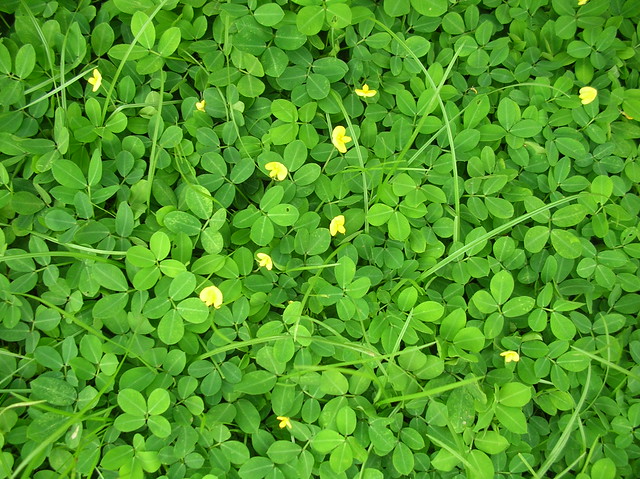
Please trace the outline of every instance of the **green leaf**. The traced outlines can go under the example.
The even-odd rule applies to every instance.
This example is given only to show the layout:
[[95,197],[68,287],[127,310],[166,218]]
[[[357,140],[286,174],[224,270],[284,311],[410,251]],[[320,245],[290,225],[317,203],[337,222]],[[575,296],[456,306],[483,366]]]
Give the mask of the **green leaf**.
[[306,90],[308,94],[312,99],[316,100],[320,100],[326,98],[329,94],[331,90],[329,81],[324,75],[313,73],[308,75],[306,83]]
[[427,1],[423,0],[411,0],[411,4],[416,11],[422,15],[429,17],[439,17],[443,15],[447,10],[448,6],[447,0],[431,0]]
[[50,377],[40,376],[31,381],[30,385],[32,392],[37,399],[44,399],[49,403],[55,406],[70,406],[77,400],[77,391],[72,385],[60,379]]
[[84,189],[87,185],[87,181],[81,170],[76,163],[68,160],[59,159],[52,164],[51,170],[56,180],[60,185],[73,189]]
[[181,34],[180,27],[171,27],[164,31],[160,38],[158,45],[157,50],[161,57],[168,57],[174,53],[177,49],[180,43],[181,39]]
[[296,460],[302,449],[299,445],[290,441],[274,441],[269,447],[267,451],[267,455],[275,464],[284,464]]
[[115,291],[126,291],[128,288],[128,283],[121,269],[114,265],[103,263],[95,263],[91,269],[91,273],[94,280],[102,287]]
[[172,428],[171,424],[168,419],[162,416],[152,416],[147,419],[147,424],[152,433],[156,436],[162,438],[166,438],[171,434]]
[[262,25],[270,27],[274,26],[280,22],[284,17],[284,12],[281,7],[277,4],[273,3],[269,3],[260,6],[255,10],[254,15],[257,22]]
[[605,479],[612,479],[616,476],[617,470],[615,462],[611,458],[606,457],[598,459],[592,466],[591,469],[591,473],[590,477],[594,478]]
[[274,227],[272,221],[268,217],[264,216],[260,216],[253,224],[250,231],[250,236],[251,240],[259,246],[265,246],[270,243],[274,236]]
[[157,388],[152,391],[149,396],[147,400],[148,406],[148,413],[152,415],[156,415],[164,413],[169,408],[170,404],[170,398],[169,394],[166,389]]
[[320,32],[324,23],[325,17],[325,12],[323,8],[319,6],[305,6],[297,13],[296,20],[296,24],[299,31],[305,35],[314,35]]
[[336,280],[339,286],[344,289],[351,283],[354,277],[356,270],[355,264],[351,258],[344,256],[338,260],[338,263],[335,268],[335,274]]
[[163,343],[170,345],[178,343],[184,337],[184,326],[183,319],[176,310],[171,310],[162,316],[157,328],[158,332],[158,336]]
[[630,116],[636,120],[640,118],[640,89],[625,89],[624,94],[622,106],[625,113]]
[[120,408],[126,413],[136,416],[144,417],[147,412],[147,407],[146,402],[143,396],[139,391],[129,388],[119,390],[117,401]]
[[503,305],[502,310],[505,317],[510,318],[521,316],[529,312],[533,308],[535,304],[535,300],[528,296],[521,296],[510,299]]
[[573,259],[580,257],[582,253],[582,246],[579,239],[571,232],[567,230],[552,229],[551,234],[551,243],[556,251],[562,258]]
[[175,233],[183,233],[189,236],[195,236],[200,233],[202,226],[199,220],[190,214],[182,211],[171,211],[164,216],[164,225],[171,231]]
[[280,204],[268,210],[267,214],[268,218],[276,224],[280,226],[291,226],[295,224],[299,217],[299,213],[297,208],[290,204]]
[[531,387],[516,382],[504,384],[500,389],[499,398],[499,403],[509,407],[524,407],[531,399]]
[[552,215],[552,221],[556,227],[568,227],[577,225],[585,218],[587,211],[585,207],[579,204],[565,206],[559,209]]
[[283,121],[288,122],[293,122],[297,121],[298,117],[298,113],[297,109],[295,105],[289,101],[285,99],[275,99],[271,104],[271,113],[277,118]]
[[565,340],[567,341],[573,339],[576,333],[576,327],[570,319],[563,315],[554,311],[551,314],[550,322],[551,330],[555,337],[560,340]]
[[527,434],[527,423],[525,415],[519,408],[506,406],[502,404],[498,404],[495,409],[496,416],[500,423],[508,430],[516,434]]
[[463,117],[464,128],[471,129],[478,125],[482,120],[486,118],[490,110],[490,103],[488,97],[485,95],[478,95],[472,99],[465,109]]
[[267,476],[271,472],[275,470],[273,462],[271,460],[264,457],[252,457],[239,468],[238,473],[241,479],[261,479]]
[[332,369],[328,369],[322,373],[321,389],[327,394],[337,396],[343,395],[347,393],[349,385],[349,383],[345,376],[339,371]]
[[474,440],[474,445],[480,450],[489,454],[498,454],[508,448],[510,442],[505,437],[494,431],[485,431],[478,435]]
[[391,239],[402,241],[406,240],[409,236],[411,232],[411,228],[409,222],[403,214],[395,210],[391,215],[388,221],[389,235]]
[[345,442],[345,438],[337,432],[332,430],[321,430],[315,435],[311,441],[311,447],[317,452],[321,454],[327,454]]
[[264,394],[272,390],[275,384],[277,379],[275,375],[268,371],[258,370],[260,371],[253,371],[243,375],[241,382],[235,385],[234,389],[238,392],[251,395],[257,395]]
[[36,63],[36,53],[34,47],[30,44],[24,44],[17,52],[15,56],[15,70],[14,72],[19,78],[24,79],[28,77],[33,71]]
[[[205,303],[198,298],[186,298],[177,305],[177,310],[181,317],[186,321],[193,324],[199,324],[205,322],[209,315],[209,310]],[[195,277],[189,284],[187,288],[183,288],[180,293],[181,298],[188,290],[192,290],[188,294],[194,291],[195,283]],[[194,277],[190,272],[184,272],[175,277],[174,281],[178,280],[186,275],[190,275],[186,277]]]
[[144,47],[148,49],[152,49],[155,42],[156,33],[155,35],[155,28],[152,21],[150,21],[148,16],[143,11],[135,11],[131,20],[131,28],[133,35],[138,37],[138,42]]
[[491,479],[495,477],[495,468],[491,459],[484,452],[474,449],[468,454],[467,459],[470,465],[467,469],[469,479]]
[[485,338],[482,332],[478,328],[470,327],[466,327],[456,333],[452,341],[454,345],[464,350],[475,352],[481,351],[485,342]]
[[392,462],[394,467],[399,474],[404,475],[410,475],[414,470],[415,465],[414,456],[410,448],[403,443],[404,442],[399,442],[394,449],[392,457]]
[[514,280],[510,272],[503,270],[494,275],[490,283],[491,294],[498,304],[504,304],[509,298],[513,292],[514,288]]
[[536,135],[541,131],[543,126],[538,122],[534,120],[528,119],[523,119],[516,122],[508,131],[515,136],[522,138],[528,138],[532,137]]
[[550,235],[550,228],[543,226],[532,226],[525,234],[524,241],[524,245],[527,251],[532,253],[536,253],[541,252],[548,240]]

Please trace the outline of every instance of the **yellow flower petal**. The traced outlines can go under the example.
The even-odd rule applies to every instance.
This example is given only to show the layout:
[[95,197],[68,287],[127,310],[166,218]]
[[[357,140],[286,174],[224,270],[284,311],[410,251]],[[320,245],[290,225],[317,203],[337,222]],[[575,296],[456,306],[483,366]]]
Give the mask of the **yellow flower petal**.
[[203,99],[202,101],[196,102],[195,106],[198,111],[204,112],[206,107],[206,101]]
[[273,262],[271,257],[267,254],[263,253],[257,253],[257,257],[258,261],[260,267],[264,267],[268,270],[272,270],[273,266]]
[[92,91],[95,92],[100,88],[102,80],[102,76],[99,71],[98,69],[94,69],[92,73],[94,73],[92,77],[88,79],[88,83],[92,85],[93,86]]
[[595,88],[587,86],[588,87],[582,87],[579,91],[579,97],[583,105],[586,105],[594,101],[598,94],[598,92]]
[[278,415],[277,420],[280,421],[279,426],[280,428],[284,428],[286,427],[290,429],[292,428],[292,425],[289,417],[279,416]]
[[330,234],[335,237],[338,233],[345,234],[346,230],[344,226],[345,222],[345,217],[342,215],[338,215],[331,220],[330,225]]
[[286,166],[279,162],[270,162],[265,165],[265,169],[269,172],[269,176],[274,179],[281,181],[285,179],[288,173]]
[[376,95],[377,91],[375,90],[371,90],[367,84],[363,84],[362,89],[355,89],[355,93],[359,96],[364,97],[372,97]]
[[586,4],[589,0],[578,0],[578,6],[581,6]]
[[332,133],[332,141],[333,145],[337,148],[340,153],[346,153],[347,150],[346,143],[351,142],[352,138],[346,135],[346,131],[345,127],[341,126],[336,126]]
[[501,353],[500,356],[504,357],[505,359],[505,363],[513,362],[517,362],[521,359],[520,358],[519,354],[515,351],[509,350]]
[[199,298],[208,306],[214,306],[214,308],[219,309],[223,302],[223,295],[219,288],[215,286],[208,286],[203,289],[200,293]]

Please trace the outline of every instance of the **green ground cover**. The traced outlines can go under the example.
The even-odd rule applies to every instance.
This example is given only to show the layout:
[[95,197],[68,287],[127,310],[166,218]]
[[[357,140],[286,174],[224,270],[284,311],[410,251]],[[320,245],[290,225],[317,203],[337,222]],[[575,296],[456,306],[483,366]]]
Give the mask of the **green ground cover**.
[[3,0],[0,9],[0,478],[384,478],[548,478],[605,479],[640,477],[640,232],[639,227],[640,9],[638,0],[106,0]]

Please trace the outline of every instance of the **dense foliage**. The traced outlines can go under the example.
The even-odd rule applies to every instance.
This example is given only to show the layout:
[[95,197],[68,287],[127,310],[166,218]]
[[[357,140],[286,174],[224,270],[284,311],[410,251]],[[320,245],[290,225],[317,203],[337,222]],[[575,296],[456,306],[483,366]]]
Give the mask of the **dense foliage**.
[[640,478],[640,284],[639,265],[640,11],[637,0],[76,0],[2,0],[0,12],[0,478],[347,478]]

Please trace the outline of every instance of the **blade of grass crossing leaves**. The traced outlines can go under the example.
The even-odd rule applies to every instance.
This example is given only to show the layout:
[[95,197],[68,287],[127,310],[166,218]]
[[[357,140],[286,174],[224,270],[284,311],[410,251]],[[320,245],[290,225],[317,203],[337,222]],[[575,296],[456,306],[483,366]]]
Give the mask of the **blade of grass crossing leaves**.
[[[146,200],[147,206],[147,211],[151,211],[151,205],[152,187],[157,165],[157,155],[156,151],[158,146],[158,142],[160,121],[157,121],[153,132],[151,149],[149,158],[149,167],[147,179],[147,196]],[[160,118],[162,118],[163,99],[164,85],[164,80],[165,76],[161,75],[157,109],[156,115]]]
[[569,440],[573,430],[574,424],[579,417],[586,399],[591,380],[592,369],[590,363],[587,371],[587,375],[581,397],[572,414],[568,423],[565,427],[562,434],[553,448],[547,457],[547,459],[536,472],[536,476],[540,478],[544,477],[547,472],[559,456]]
[[[422,63],[411,49],[399,36],[378,20],[373,20],[377,24],[393,37],[413,59],[425,74],[425,78],[433,89],[442,113],[444,123],[446,127],[452,159],[452,166],[454,197],[455,219],[454,217],[453,242],[459,241],[460,227],[460,196],[456,155],[453,134],[450,124],[447,111],[440,95],[440,90],[452,67],[459,53],[457,50],[447,68],[447,72],[443,77],[440,87],[437,86]],[[416,127],[414,136],[418,130]]]
[[[354,133],[353,137],[354,145],[360,166],[361,170],[363,197],[364,220],[365,220],[364,228],[365,234],[369,232],[368,212],[369,200],[369,193],[368,193],[364,162],[357,137]],[[333,89],[331,92],[339,106],[350,131],[354,132],[354,131],[352,122],[345,108],[341,97]]]
[[[129,44],[128,48],[119,64],[113,77],[110,81],[102,111],[101,121],[101,125],[104,124],[108,109],[107,107],[111,101],[111,99],[121,73],[131,53],[138,42],[139,38],[144,35],[146,26],[150,24],[158,13],[164,7],[168,0],[162,0],[157,6],[149,15],[147,20],[138,33]],[[160,98],[162,98],[164,87],[160,88]],[[161,75],[162,87],[164,84],[164,75]]]

